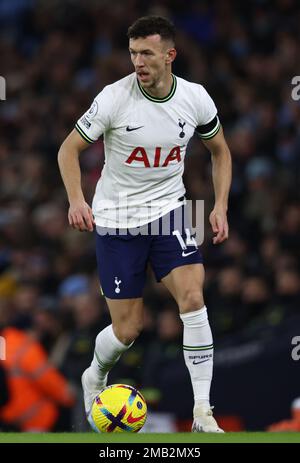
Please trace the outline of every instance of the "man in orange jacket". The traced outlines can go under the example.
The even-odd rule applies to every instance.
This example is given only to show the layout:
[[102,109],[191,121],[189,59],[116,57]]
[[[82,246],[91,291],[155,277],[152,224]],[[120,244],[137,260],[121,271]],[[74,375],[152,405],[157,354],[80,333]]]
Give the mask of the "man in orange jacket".
[[0,421],[23,431],[43,432],[52,430],[59,416],[59,406],[71,407],[75,401],[75,397],[73,392],[65,379],[48,361],[47,355],[41,345],[32,337],[27,333],[13,327],[6,327],[1,332],[1,336],[3,336],[6,342],[6,360],[2,361],[2,365],[6,371],[7,380],[9,392],[9,400],[0,411]]
[[291,418],[280,421],[272,424],[268,426],[266,430],[270,432],[300,432],[300,397],[296,397],[298,398],[294,399],[291,405]]

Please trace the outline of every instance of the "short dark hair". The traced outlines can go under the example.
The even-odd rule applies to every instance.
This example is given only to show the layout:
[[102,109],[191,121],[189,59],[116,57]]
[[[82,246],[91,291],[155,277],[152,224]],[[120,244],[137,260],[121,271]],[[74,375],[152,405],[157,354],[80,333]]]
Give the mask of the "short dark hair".
[[163,17],[157,16],[145,16],[138,19],[128,28],[127,37],[132,39],[143,38],[152,35],[159,34],[163,40],[171,40],[174,44],[175,40],[175,27],[173,23],[169,20]]

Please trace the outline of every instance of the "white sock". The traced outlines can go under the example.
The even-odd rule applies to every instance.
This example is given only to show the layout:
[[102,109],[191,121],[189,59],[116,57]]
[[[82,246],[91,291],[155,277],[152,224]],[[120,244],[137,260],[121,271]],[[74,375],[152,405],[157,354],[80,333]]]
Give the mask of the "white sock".
[[111,324],[104,329],[98,334],[96,338],[94,354],[92,362],[89,369],[89,377],[92,381],[97,383],[102,384],[106,383],[108,373],[114,365],[118,360],[123,352],[130,348],[133,342],[129,345],[123,344],[115,335]]
[[202,404],[206,406],[210,406],[209,399],[210,389],[212,377],[213,363],[213,342],[212,335],[207,315],[207,309],[205,305],[199,310],[183,314],[180,314],[184,327],[183,334],[183,346],[185,362],[190,374],[194,395],[195,404]]

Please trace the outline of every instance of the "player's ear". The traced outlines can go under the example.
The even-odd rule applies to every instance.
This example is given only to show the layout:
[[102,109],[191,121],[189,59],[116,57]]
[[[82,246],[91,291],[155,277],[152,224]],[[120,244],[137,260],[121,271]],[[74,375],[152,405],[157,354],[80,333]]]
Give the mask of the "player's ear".
[[166,64],[170,64],[171,63],[175,60],[177,53],[176,49],[175,48],[171,48],[167,50],[167,53]]

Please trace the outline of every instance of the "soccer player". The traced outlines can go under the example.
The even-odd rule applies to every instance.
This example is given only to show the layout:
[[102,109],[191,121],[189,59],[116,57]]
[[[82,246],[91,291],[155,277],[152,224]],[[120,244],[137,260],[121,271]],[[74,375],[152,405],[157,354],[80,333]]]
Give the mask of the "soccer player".
[[[219,244],[228,238],[227,208],[231,177],[231,156],[222,131],[215,104],[202,85],[187,81],[172,74],[172,63],[176,57],[174,25],[164,18],[155,16],[141,17],[128,29],[129,51],[135,72],[106,87],[95,98],[90,108],[77,122],[75,128],[64,141],[59,151],[58,162],[70,204],[68,215],[70,226],[81,231],[93,231],[96,227],[96,252],[100,282],[113,322],[96,336],[94,356],[90,366],[83,372],[82,381],[87,418],[91,423],[90,412],[94,397],[107,383],[107,374],[119,358],[132,344],[142,330],[143,320],[143,305],[142,294],[146,276],[146,265],[150,262],[157,280],[162,282],[176,300],[183,325],[183,347],[185,362],[191,378],[194,396],[193,423],[192,432],[222,432],[213,416],[209,397],[213,366],[213,340],[203,296],[204,269],[201,253],[188,228],[178,229],[174,213],[185,206],[185,190],[182,179],[186,146],[196,130],[211,153],[215,204],[210,216],[214,244]],[[79,158],[80,152],[104,135],[105,164],[94,195],[92,209],[86,202],[82,191]],[[171,231],[166,235],[160,228],[158,234],[135,233],[154,223],[158,223],[169,215]]]

